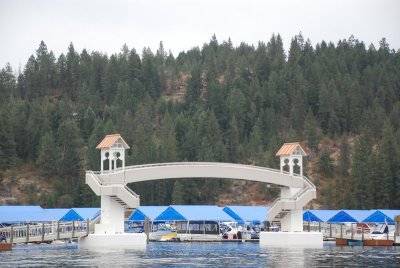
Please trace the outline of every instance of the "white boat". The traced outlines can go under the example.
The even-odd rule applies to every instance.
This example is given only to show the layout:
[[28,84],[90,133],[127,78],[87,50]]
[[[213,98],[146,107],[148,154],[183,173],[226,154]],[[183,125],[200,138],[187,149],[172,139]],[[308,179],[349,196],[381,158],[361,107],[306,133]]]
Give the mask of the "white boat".
[[388,238],[389,237],[393,237],[394,235],[395,226],[394,225],[390,225],[386,223],[382,224],[380,224],[375,227],[370,234],[371,239],[376,240],[384,240]]

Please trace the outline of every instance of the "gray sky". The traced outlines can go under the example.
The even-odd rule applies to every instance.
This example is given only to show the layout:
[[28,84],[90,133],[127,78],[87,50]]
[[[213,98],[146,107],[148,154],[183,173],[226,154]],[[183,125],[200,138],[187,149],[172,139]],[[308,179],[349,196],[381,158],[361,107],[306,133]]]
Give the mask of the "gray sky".
[[366,42],[367,47],[371,42],[378,48],[380,39],[384,36],[392,49],[400,49],[400,1],[396,0],[281,0],[277,1],[263,0],[120,0],[0,0],[0,67],[4,67],[6,63],[10,62],[14,70],[24,66],[31,54],[35,54],[41,40],[58,56],[67,51],[69,43],[73,42],[75,49],[80,52],[85,48],[91,51],[99,51],[109,54],[118,53],[125,42],[130,49],[134,48],[141,54],[143,47],[150,47],[155,53],[161,40],[164,44],[164,49],[172,51],[175,57],[182,51],[186,51],[195,46],[201,47],[215,33],[219,42],[230,38],[235,46],[243,42],[256,45],[260,41],[268,42],[274,32],[281,34],[287,52],[291,38],[301,31],[304,37],[310,39],[313,46],[324,40],[336,43],[341,39],[347,39],[352,33],[358,40]]

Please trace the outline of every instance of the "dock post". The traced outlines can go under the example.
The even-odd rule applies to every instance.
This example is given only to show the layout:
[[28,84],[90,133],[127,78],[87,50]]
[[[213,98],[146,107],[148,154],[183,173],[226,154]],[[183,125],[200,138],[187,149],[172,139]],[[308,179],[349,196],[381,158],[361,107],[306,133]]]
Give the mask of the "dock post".
[[331,239],[332,237],[332,225],[333,224],[329,223],[330,235]]
[[364,239],[364,226],[362,226],[362,242]]
[[90,232],[90,231],[89,228],[90,230],[89,222],[89,218],[87,218],[86,221],[86,235],[88,236]]
[[149,235],[150,231],[149,218],[147,217],[146,216],[144,225],[144,229],[146,236],[146,241],[148,245],[149,242]]
[[354,237],[353,230],[353,223],[351,223],[351,237],[352,241]]
[[340,226],[340,238],[343,238],[343,227],[342,229],[343,225],[341,223]]
[[72,233],[71,238],[75,237],[74,236],[75,232],[74,228],[75,230],[75,223],[76,222],[72,221]]
[[29,241],[29,224],[28,222],[26,229],[26,243],[30,242]]
[[14,235],[13,236],[14,230],[12,229],[14,229],[12,225],[11,227],[10,240],[11,245],[13,243],[13,239]]
[[59,226],[60,224],[58,220],[57,225],[57,240],[61,239],[60,238],[60,227]]
[[321,231],[321,222],[319,222],[319,227],[318,225],[319,231],[320,233]]
[[308,220],[308,232],[310,232],[310,220]]
[[42,231],[41,236],[41,242],[43,243],[44,242],[44,238],[45,230],[44,223],[42,223],[42,226],[41,233]]

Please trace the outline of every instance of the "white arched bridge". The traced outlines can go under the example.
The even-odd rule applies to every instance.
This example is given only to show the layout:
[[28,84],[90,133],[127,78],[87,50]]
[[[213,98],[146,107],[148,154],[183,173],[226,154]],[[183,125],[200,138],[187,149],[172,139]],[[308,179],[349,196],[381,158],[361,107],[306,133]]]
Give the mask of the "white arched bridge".
[[[303,232],[303,207],[310,201],[316,197],[316,188],[302,173],[302,157],[305,153],[298,143],[285,144],[277,154],[281,159],[281,169],[277,170],[268,168],[241,164],[206,162],[186,162],[153,164],[129,166],[125,166],[124,151],[129,147],[119,135],[115,134],[107,136],[96,148],[101,149],[102,170],[98,172],[86,171],[86,182],[97,195],[101,196],[101,222],[95,226],[95,234],[101,235],[92,239],[91,245],[105,244],[105,236],[124,234],[124,220],[125,210],[139,207],[140,197],[127,187],[127,183],[166,179],[214,178],[238,179],[262,182],[279,186],[281,190],[281,196],[271,206],[268,213],[268,219],[272,222],[280,222],[282,232]],[[131,243],[129,239],[124,242],[120,236],[118,243]],[[298,174],[293,173],[295,168],[299,170]],[[104,170],[104,167],[111,167],[110,170]],[[280,243],[281,237],[275,240]],[[260,236],[260,242],[264,236]],[[299,239],[293,237],[293,241]]]
[[[137,208],[139,205],[139,196],[129,189],[125,184],[136,182],[165,179],[180,178],[215,178],[238,179],[262,182],[281,186],[281,198],[277,199],[271,207],[269,211],[268,217],[270,221],[281,221],[281,226],[283,231],[301,231],[303,227],[302,224],[302,211],[304,206],[310,201],[316,197],[316,190],[314,185],[304,176],[299,176],[277,170],[261,167],[247,165],[226,163],[190,162],[181,162],[179,163],[166,163],[154,164],[131,166],[110,171],[97,172],[87,171],[86,176],[86,182],[96,194],[102,196],[102,214],[107,213],[103,208],[103,198],[110,199],[106,202],[114,202],[119,204],[121,208]],[[300,221],[296,221],[296,216],[300,217]],[[121,228],[123,228],[123,221],[121,221]]]

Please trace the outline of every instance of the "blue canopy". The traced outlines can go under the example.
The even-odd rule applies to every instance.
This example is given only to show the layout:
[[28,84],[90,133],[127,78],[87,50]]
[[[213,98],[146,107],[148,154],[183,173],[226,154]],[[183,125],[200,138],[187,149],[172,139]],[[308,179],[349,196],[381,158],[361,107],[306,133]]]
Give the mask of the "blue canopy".
[[265,206],[227,206],[222,210],[226,213],[236,221],[240,224],[242,224],[246,222],[250,222],[254,224],[259,224],[264,221],[267,221],[267,217],[269,209],[269,207]]
[[100,215],[100,208],[72,208],[59,220],[62,221],[84,221],[87,219],[93,220],[95,218]]
[[386,222],[389,223],[394,223],[394,217],[400,215],[400,210],[377,210],[363,220],[363,222],[376,223],[384,223],[386,218]]
[[141,206],[135,210],[129,218],[128,220],[133,221],[145,221],[146,217],[148,217],[150,221],[154,221],[157,216],[158,216],[169,207],[165,206]]
[[363,222],[363,219],[372,213],[370,210],[340,210],[340,211],[328,220],[328,222],[335,223],[340,223],[349,222],[358,223]]
[[170,206],[163,212],[159,216],[155,218],[155,221],[184,221],[188,220],[193,221],[231,221],[234,219],[226,214],[220,207],[211,205],[210,206],[204,205],[195,206],[185,205],[173,205],[175,206]]
[[309,211],[305,211],[303,214],[303,221],[310,222],[322,222],[322,220]]
[[67,214],[70,210],[71,209],[65,208],[53,208],[51,209],[44,209],[49,216],[52,220],[53,221],[60,221],[63,216]]
[[307,210],[307,211],[303,213],[303,221],[314,221],[318,222],[318,221],[322,222],[326,222],[332,217],[339,212],[337,211],[339,210]]
[[39,206],[0,206],[0,223],[5,224],[23,224],[31,222],[47,222],[52,221],[52,217],[43,209]]

